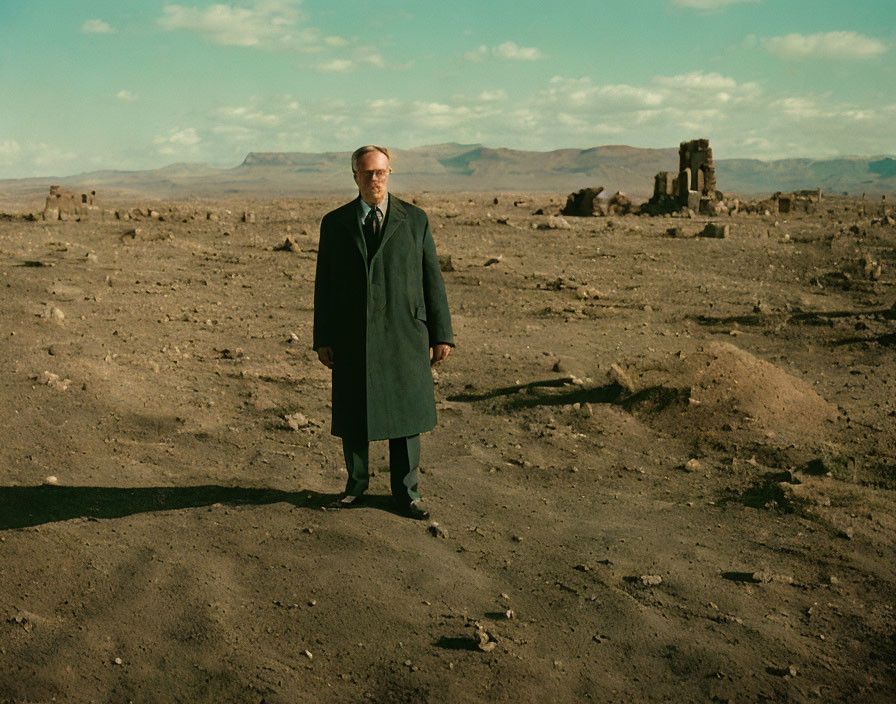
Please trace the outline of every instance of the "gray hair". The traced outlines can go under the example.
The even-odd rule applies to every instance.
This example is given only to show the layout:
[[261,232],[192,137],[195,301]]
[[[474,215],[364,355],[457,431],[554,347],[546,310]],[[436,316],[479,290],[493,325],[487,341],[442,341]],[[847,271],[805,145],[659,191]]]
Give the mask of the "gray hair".
[[384,147],[376,145],[367,145],[359,148],[354,151],[351,157],[351,164],[353,173],[357,171],[358,160],[365,154],[370,152],[377,151],[385,155],[391,163],[391,156],[389,150]]

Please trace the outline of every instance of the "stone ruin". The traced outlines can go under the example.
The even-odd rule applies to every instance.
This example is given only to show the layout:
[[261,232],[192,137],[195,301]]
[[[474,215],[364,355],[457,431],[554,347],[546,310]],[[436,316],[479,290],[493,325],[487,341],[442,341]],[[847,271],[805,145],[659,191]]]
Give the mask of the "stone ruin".
[[566,204],[561,210],[561,214],[568,216],[585,217],[611,215],[624,215],[635,211],[631,200],[623,192],[616,192],[612,197],[608,199],[605,205],[600,203],[599,196],[604,190],[603,186],[582,189],[568,195]]
[[648,212],[662,213],[685,209],[706,214],[716,214],[716,206],[721,203],[723,196],[716,189],[716,179],[712,153],[708,139],[698,139],[687,142],[681,142],[679,152],[679,170],[677,174],[669,172],[660,172],[655,176],[654,194],[645,207]]
[[569,216],[589,217],[599,215],[604,215],[603,209],[598,200],[598,196],[605,189],[601,186],[596,188],[585,188],[568,195],[566,204],[561,210],[561,214]]
[[75,220],[92,215],[97,214],[101,211],[95,203],[96,191],[78,194],[67,190],[57,185],[52,185],[50,189],[43,213],[43,218],[48,221],[69,220]]

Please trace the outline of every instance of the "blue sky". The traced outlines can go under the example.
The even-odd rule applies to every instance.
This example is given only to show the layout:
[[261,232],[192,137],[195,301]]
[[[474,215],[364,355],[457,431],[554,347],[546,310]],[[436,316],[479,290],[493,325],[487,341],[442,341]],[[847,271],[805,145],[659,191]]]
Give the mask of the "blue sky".
[[100,169],[147,169],[181,161],[236,166],[249,151],[342,151],[370,142],[405,148],[450,141],[537,150],[617,144],[669,148],[688,138],[709,137],[717,158],[896,154],[896,2],[885,0],[820,3],[816,0],[662,0],[537,2],[497,0],[418,1],[230,0],[225,2],[132,0],[0,0],[0,178],[69,174]]

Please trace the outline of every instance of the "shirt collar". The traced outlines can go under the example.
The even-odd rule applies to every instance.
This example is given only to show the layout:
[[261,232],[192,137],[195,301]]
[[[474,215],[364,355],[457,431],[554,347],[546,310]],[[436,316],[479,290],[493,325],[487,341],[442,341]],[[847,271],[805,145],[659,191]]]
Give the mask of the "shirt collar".
[[[362,222],[365,220],[371,208],[359,194],[360,212]],[[378,207],[382,213],[384,219],[388,209],[389,197],[389,193],[387,192]]]

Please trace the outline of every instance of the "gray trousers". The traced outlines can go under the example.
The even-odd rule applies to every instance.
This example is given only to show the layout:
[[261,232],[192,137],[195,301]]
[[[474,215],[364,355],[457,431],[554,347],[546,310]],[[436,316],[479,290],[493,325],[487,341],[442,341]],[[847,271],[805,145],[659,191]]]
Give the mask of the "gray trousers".
[[[396,502],[405,506],[412,501],[420,498],[418,487],[418,473],[420,458],[420,434],[413,436],[389,439],[389,460],[391,492]],[[343,438],[343,449],[348,475],[346,494],[357,496],[363,494],[369,486],[369,442],[359,441]]]

